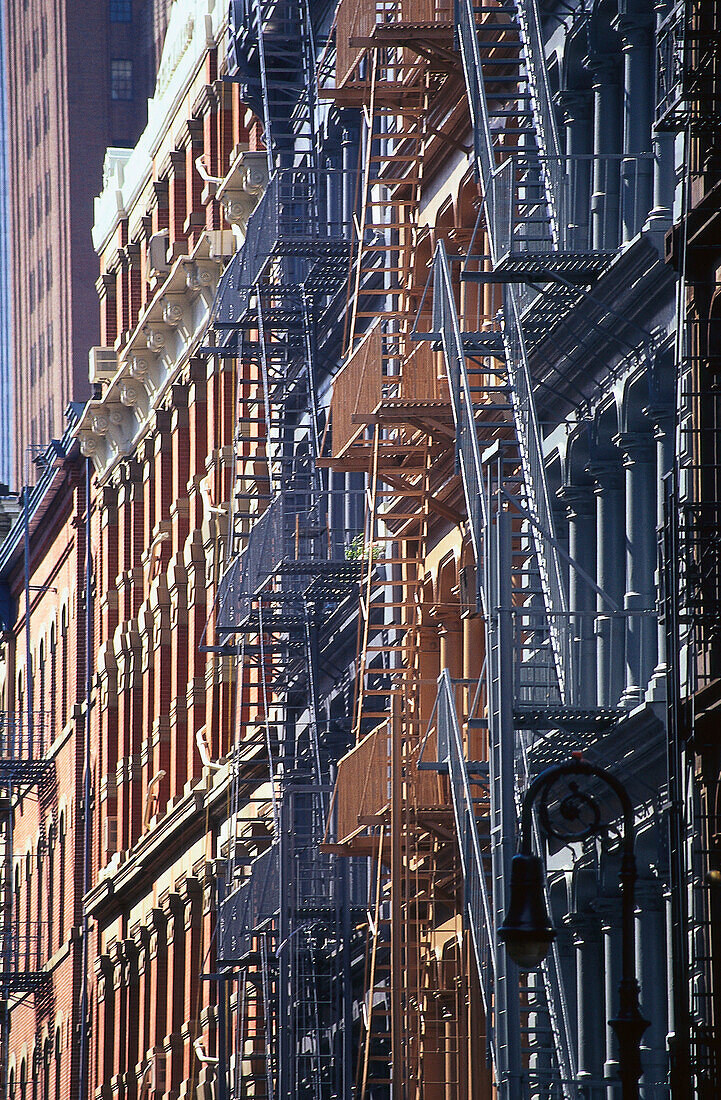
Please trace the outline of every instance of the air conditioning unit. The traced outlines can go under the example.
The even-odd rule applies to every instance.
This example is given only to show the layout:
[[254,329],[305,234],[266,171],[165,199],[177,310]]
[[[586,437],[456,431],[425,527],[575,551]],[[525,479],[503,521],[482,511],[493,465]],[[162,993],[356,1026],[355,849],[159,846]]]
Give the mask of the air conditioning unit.
[[170,269],[167,256],[169,240],[169,231],[166,228],[155,233],[150,237],[148,247],[148,257],[149,277],[152,278],[161,276],[167,274]]
[[234,254],[237,247],[233,231],[228,229],[226,230],[207,230],[207,236],[209,243],[209,254],[211,260],[222,260],[231,258]]
[[91,347],[89,354],[89,380],[91,384],[111,382],[117,370],[117,354],[114,348],[108,347]]
[[117,817],[110,816],[105,819],[104,826],[104,850],[107,855],[111,855],[117,852],[118,840],[118,828]]
[[166,1090],[166,1069],[167,1061],[165,1052],[161,1052],[152,1054],[152,1059],[149,1076],[149,1083],[151,1092],[155,1092],[156,1095],[162,1095]]

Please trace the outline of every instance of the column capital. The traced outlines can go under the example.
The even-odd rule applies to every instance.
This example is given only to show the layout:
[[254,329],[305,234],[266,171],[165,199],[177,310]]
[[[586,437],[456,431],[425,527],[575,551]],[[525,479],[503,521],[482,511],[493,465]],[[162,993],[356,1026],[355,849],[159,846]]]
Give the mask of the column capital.
[[633,431],[629,432],[621,432],[614,436],[612,441],[619,449],[623,455],[624,467],[634,466],[637,462],[649,461],[653,453],[653,437],[650,431]]
[[648,45],[654,21],[653,15],[650,11],[646,13],[621,11],[612,21],[612,27],[619,32],[622,38],[622,48],[625,52]]
[[620,489],[622,484],[622,468],[621,461],[608,460],[591,462],[586,466],[586,471],[593,480],[594,484],[594,491],[596,495]]
[[647,416],[653,427],[653,438],[658,441],[665,439],[673,430],[675,416],[673,408],[666,405],[651,405],[643,409],[644,416]]
[[563,114],[563,121],[566,126],[575,122],[589,119],[591,114],[592,99],[590,91],[580,91],[560,90],[554,97],[554,101],[560,108]]
[[591,515],[594,509],[594,485],[569,485],[561,486],[556,492],[556,497],[565,505],[567,518],[572,520],[584,515]]
[[592,52],[584,60],[584,65],[592,75],[593,87],[594,91],[606,86],[612,86],[619,82],[620,59],[618,55],[611,53]]

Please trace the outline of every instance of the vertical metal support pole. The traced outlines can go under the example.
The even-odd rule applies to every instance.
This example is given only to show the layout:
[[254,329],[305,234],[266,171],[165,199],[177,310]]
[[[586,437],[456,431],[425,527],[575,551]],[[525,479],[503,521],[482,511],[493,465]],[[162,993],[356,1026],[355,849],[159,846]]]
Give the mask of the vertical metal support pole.
[[671,1060],[671,1083],[673,1100],[684,1100],[691,1095],[689,973],[689,953],[688,936],[689,920],[684,851],[684,753],[681,742],[679,649],[680,643],[678,595],[679,590],[678,488],[674,471],[666,480],[664,539],[664,607],[666,630],[668,735],[667,740],[668,812],[671,930],[671,964],[673,992],[670,1048]]
[[93,635],[92,576],[91,534],[91,487],[92,465],[88,457],[85,470],[85,666],[84,759],[83,794],[83,903],[82,926],[82,962],[80,1018],[80,1071],[79,1094],[80,1100],[87,1100],[89,1092],[89,1046],[88,993],[89,921],[85,904],[85,896],[90,888],[91,870],[91,799],[90,744],[90,720],[93,664],[92,660]]
[[227,1072],[228,1068],[226,1042],[226,1012],[227,1008],[226,987],[226,981],[221,977],[217,984],[218,1036],[218,1062],[217,1085],[217,1100],[228,1100],[228,1087]]
[[403,878],[402,855],[402,816],[401,809],[402,789],[399,697],[395,694],[391,698],[391,924],[391,1084],[393,1100],[403,1100],[403,1065],[405,1060],[402,1053],[403,1019],[401,1002],[403,977],[401,922],[402,918],[402,886]]
[[30,595],[30,550],[29,501],[30,492],[28,463],[26,453],[26,482],[23,495],[24,499],[23,517],[24,535],[24,583],[25,617],[26,685],[26,743],[23,747],[23,715],[20,713],[20,722],[18,755],[22,757],[25,750],[29,759],[33,758],[33,736],[34,698],[32,666],[31,631],[30,620],[31,616]]
[[[489,654],[491,662],[490,689],[491,702],[490,733],[491,840],[493,875],[493,901],[496,929],[502,924],[505,914],[511,863],[515,848],[516,818],[514,791],[515,771],[512,703],[513,697],[513,641],[511,601],[511,518],[507,512],[498,511],[488,544],[490,552],[490,639]],[[496,942],[491,949],[497,951],[497,984],[495,996],[496,1041],[499,1063],[499,1095],[502,1100],[517,1100],[521,1095],[521,1053],[517,966],[509,958],[503,946]]]

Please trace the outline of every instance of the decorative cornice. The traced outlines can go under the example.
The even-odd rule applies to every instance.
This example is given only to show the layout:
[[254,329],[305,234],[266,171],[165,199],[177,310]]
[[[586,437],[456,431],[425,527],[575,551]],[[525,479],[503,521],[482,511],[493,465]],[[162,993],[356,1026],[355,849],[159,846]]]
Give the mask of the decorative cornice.
[[201,237],[192,254],[178,258],[140,318],[134,331],[118,356],[118,368],[111,381],[106,384],[102,396],[88,403],[74,433],[85,456],[91,457],[99,477],[105,480],[119,459],[134,453],[151,425],[154,416],[181,371],[197,352],[206,331],[217,286],[230,242],[229,235],[221,232],[206,232]]

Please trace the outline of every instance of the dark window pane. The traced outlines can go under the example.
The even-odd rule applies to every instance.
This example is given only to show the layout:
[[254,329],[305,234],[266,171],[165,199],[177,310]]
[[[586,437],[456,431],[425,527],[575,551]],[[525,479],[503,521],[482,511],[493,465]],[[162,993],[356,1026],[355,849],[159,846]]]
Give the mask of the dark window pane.
[[132,17],[132,5],[131,0],[109,0],[109,13],[111,22],[130,22]]
[[113,59],[111,62],[110,85],[111,99],[117,101],[128,101],[133,99],[133,61],[124,59]]

